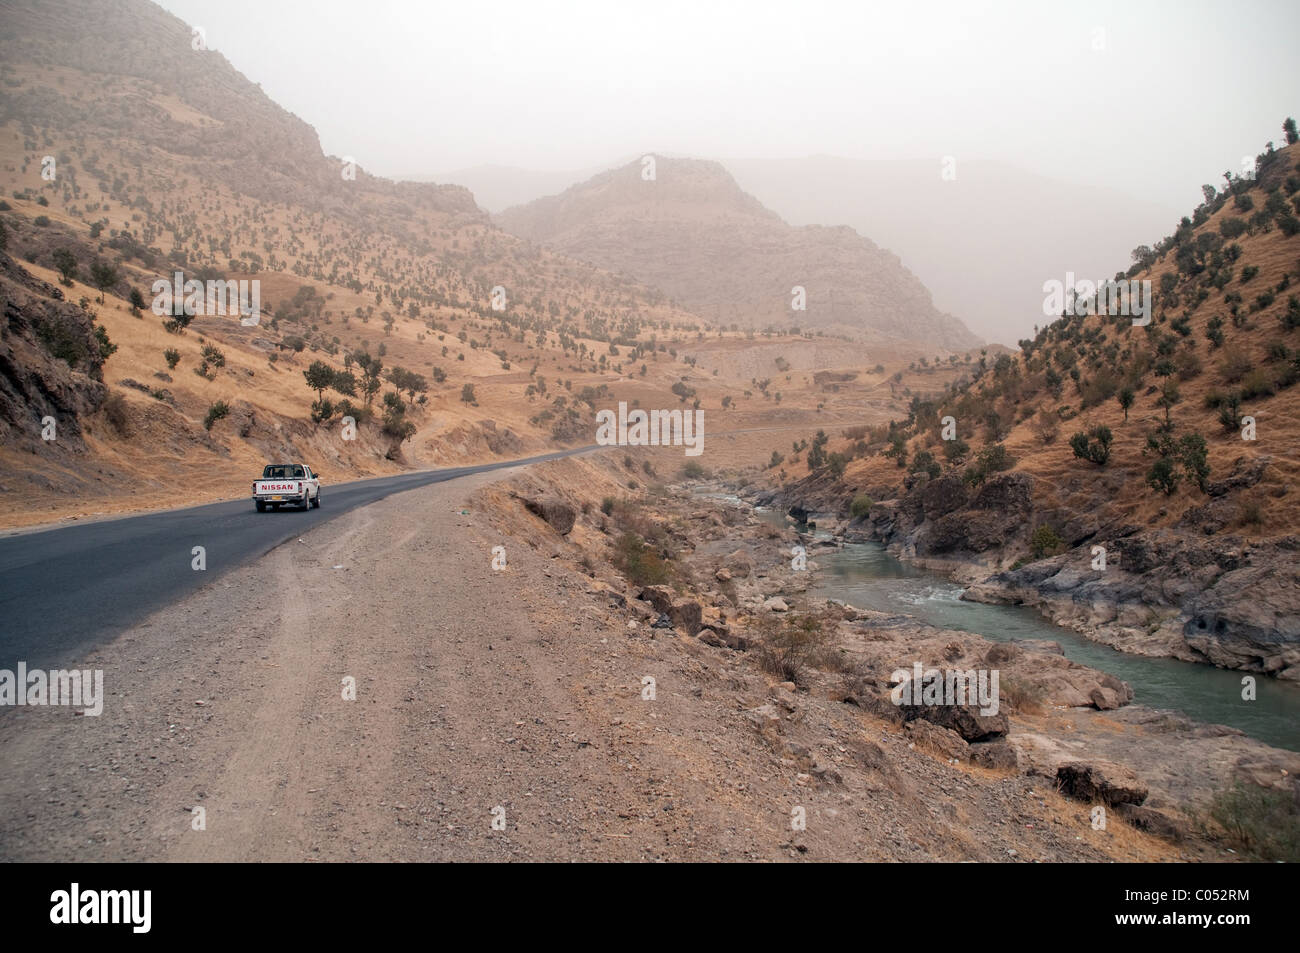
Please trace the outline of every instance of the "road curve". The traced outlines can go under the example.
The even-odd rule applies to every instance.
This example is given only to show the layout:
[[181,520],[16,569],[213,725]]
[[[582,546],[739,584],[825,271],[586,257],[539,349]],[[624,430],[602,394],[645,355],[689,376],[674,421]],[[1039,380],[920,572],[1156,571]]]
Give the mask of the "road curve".
[[[0,538],[0,668],[13,669],[19,660],[34,668],[57,668],[71,663],[88,651],[110,641],[150,613],[185,596],[240,565],[334,517],[399,492],[476,473],[553,460],[597,449],[586,447],[515,460],[324,485],[319,510],[287,509],[258,514],[249,499],[67,526]],[[194,546],[205,547],[206,569],[199,572],[192,567]]]

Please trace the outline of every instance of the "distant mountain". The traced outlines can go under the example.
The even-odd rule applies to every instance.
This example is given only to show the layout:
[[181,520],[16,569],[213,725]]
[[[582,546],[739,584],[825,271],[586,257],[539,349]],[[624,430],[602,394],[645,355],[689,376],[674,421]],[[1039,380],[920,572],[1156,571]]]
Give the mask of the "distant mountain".
[[1129,262],[1129,252],[1151,235],[1167,232],[1182,212],[1120,191],[1052,180],[999,161],[956,160],[953,180],[942,179],[940,160],[861,160],[819,156],[791,160],[748,159],[723,160],[740,185],[793,224],[846,224],[896,252],[933,293],[936,306],[960,315],[977,334],[1009,344],[1032,336],[1034,325],[1044,325],[1042,285],[1049,279],[1064,281],[1067,270],[1087,279],[1110,277]]
[[[864,340],[916,345],[921,351],[964,350],[980,342],[959,320],[936,309],[926,288],[894,255],[848,227],[792,226],[742,189],[718,162],[655,156],[654,179],[644,179],[642,160],[607,171],[559,194],[507,210],[495,218],[508,231],[559,252],[632,277],[664,291],[679,304],[723,325],[823,328]],[[795,288],[804,288],[805,309],[794,308]]]
[[439,182],[463,187],[472,193],[478,206],[494,214],[544,196],[557,193],[601,171],[605,167],[594,167],[579,171],[539,171],[510,166],[485,164],[433,175],[396,175],[395,179],[416,182]]

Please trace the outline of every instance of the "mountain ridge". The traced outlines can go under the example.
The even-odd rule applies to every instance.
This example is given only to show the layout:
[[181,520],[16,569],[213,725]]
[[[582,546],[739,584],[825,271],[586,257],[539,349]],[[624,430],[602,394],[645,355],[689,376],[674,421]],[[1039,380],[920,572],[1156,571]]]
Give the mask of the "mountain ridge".
[[[645,159],[603,172],[556,195],[507,210],[493,218],[508,231],[571,257],[579,258],[661,289],[674,300],[721,325],[821,328],[870,340],[873,336],[933,353],[936,348],[953,351],[974,347],[980,340],[953,317],[937,311],[925,286],[891,253],[847,226],[791,226],[741,187],[722,163],[711,160],[671,158],[653,154],[654,178],[644,178]],[[805,289],[806,311],[792,308],[798,287]]]

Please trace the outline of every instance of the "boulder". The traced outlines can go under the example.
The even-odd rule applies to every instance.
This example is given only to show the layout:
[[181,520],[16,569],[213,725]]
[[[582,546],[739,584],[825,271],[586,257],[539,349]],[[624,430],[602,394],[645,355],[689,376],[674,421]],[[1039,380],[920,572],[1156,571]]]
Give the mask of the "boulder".
[[671,590],[663,586],[651,586],[642,588],[638,598],[651,603],[655,610],[691,635],[697,634],[703,626],[703,608],[699,603],[691,599],[677,600]]
[[1014,748],[1004,739],[994,741],[975,743],[968,746],[970,760],[977,765],[994,770],[1015,770],[1018,766],[1018,757]]
[[1006,735],[1009,730],[1009,722],[1006,714],[982,715],[977,705],[900,705],[904,721],[909,722],[921,719],[954,731],[966,741],[982,741]]
[[1090,803],[1099,801],[1110,806],[1122,804],[1142,805],[1148,794],[1148,788],[1128,769],[1108,761],[1070,761],[1058,765],[1056,779],[1058,788],[1064,796]]
[[925,746],[947,758],[966,759],[969,755],[969,745],[960,735],[951,730],[923,720],[916,720],[905,725],[905,732],[917,743]]

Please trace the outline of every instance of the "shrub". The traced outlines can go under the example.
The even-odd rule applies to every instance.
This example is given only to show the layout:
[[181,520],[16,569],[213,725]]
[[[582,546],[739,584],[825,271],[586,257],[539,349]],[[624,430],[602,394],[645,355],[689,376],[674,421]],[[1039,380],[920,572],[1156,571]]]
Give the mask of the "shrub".
[[667,583],[671,577],[671,566],[654,550],[647,546],[641,536],[632,532],[624,532],[616,542],[613,563],[629,581],[638,586],[661,585]]
[[164,351],[164,355],[167,365],[170,370],[174,370],[179,362],[181,356],[178,350],[174,348],[169,348]]
[[94,334],[98,344],[100,353],[101,361],[107,360],[110,356],[118,350],[117,345],[112,344],[104,327],[97,324],[94,328]]
[[1241,395],[1243,399],[1249,399],[1272,396],[1276,393],[1276,383],[1272,373],[1266,368],[1256,368],[1244,376],[1241,381]]
[[1146,474],[1146,482],[1153,489],[1163,492],[1167,495],[1172,495],[1176,490],[1181,479],[1180,475],[1169,458],[1161,457],[1155,461]]
[[1102,425],[1093,428],[1086,433],[1078,432],[1071,437],[1070,444],[1075,457],[1087,460],[1103,467],[1108,462],[1113,435],[1108,427]]
[[873,502],[867,494],[860,494],[852,500],[850,507],[850,512],[852,517],[857,518],[863,518],[868,514]]
[[1049,525],[1043,524],[1036,529],[1031,538],[1031,549],[1034,559],[1040,559],[1059,553],[1065,545],[1057,533]]
[[803,684],[808,664],[819,655],[828,641],[827,631],[831,628],[831,623],[820,615],[809,612],[795,612],[781,615],[775,614],[762,618],[758,625],[758,662],[764,670],[786,681]]
[[1247,226],[1244,220],[1238,217],[1230,216],[1225,216],[1220,223],[1220,232],[1225,239],[1234,239],[1241,236],[1246,231]]
[[928,451],[922,450],[916,453],[908,470],[913,473],[921,471],[926,472],[932,479],[938,477],[942,471],[941,466]]
[[1254,362],[1248,354],[1236,347],[1227,347],[1223,349],[1223,356],[1218,366],[1222,379],[1228,383],[1235,383],[1239,381],[1250,371],[1254,368]]
[[1011,469],[1016,463],[1001,443],[986,446],[976,455],[976,459],[967,469],[964,476],[965,481],[972,486],[977,486],[983,483],[989,474]]
[[126,401],[121,394],[113,393],[104,401],[103,410],[108,421],[117,433],[124,437],[130,436],[129,417]]
[[1300,861],[1300,812],[1293,797],[1284,792],[1245,784],[1239,781],[1232,788],[1215,794],[1208,812],[1224,829],[1230,840],[1247,853],[1266,861]]
[[1281,320],[1285,330],[1293,330],[1300,327],[1300,299],[1295,296],[1290,296],[1288,300],[1288,306],[1285,312],[1281,316]]
[[685,463],[682,469],[682,473],[685,478],[693,480],[707,479],[708,475],[708,471],[698,462],[693,460]]
[[229,415],[229,406],[223,401],[215,401],[208,409],[204,422],[204,426],[206,430],[210,431],[215,423]]

